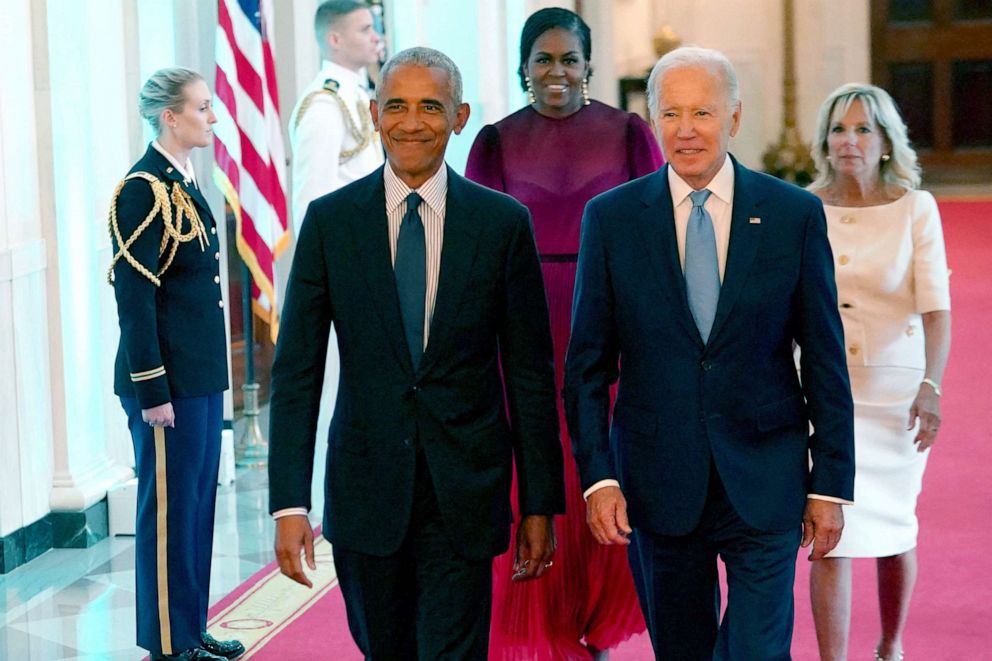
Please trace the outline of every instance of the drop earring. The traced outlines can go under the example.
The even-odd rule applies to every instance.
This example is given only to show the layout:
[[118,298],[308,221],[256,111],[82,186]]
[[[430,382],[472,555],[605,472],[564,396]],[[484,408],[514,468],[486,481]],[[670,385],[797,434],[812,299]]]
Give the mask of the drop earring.
[[581,91],[583,99],[583,105],[587,106],[590,105],[589,91],[588,86],[588,77],[584,77],[582,81],[581,87]]
[[527,93],[528,103],[532,105],[536,103],[537,99],[529,76],[525,76],[524,80],[525,80],[526,89]]
[[888,154],[883,154],[881,157],[881,161],[884,163],[888,162],[891,158],[892,157]]

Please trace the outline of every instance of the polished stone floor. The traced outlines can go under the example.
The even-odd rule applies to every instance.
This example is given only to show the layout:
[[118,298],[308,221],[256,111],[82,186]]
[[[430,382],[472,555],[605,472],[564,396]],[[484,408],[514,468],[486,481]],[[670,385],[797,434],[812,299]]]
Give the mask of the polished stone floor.
[[[0,578],[0,661],[135,661],[144,657],[146,652],[135,646],[134,573],[134,541],[132,536],[118,536],[103,540],[89,549],[54,549]],[[273,559],[273,524],[268,512],[267,474],[264,468],[238,468],[233,484],[219,487],[216,515],[210,600],[216,602]],[[320,500],[314,499],[315,511],[320,511]],[[324,462],[320,458],[315,463],[320,468]],[[318,485],[323,478],[319,474],[315,481]]]

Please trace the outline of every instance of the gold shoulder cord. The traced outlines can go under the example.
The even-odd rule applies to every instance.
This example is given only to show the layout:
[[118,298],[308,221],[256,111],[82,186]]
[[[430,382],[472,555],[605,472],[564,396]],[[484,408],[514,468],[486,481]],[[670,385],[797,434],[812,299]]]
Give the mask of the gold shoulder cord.
[[339,106],[348,132],[357,143],[354,148],[342,151],[339,157],[339,164],[343,164],[351,160],[367,147],[372,142],[375,135],[371,120],[371,114],[367,106],[363,105],[359,99],[355,105],[361,126],[357,125],[343,98],[338,93],[338,82],[329,79],[321,89],[313,91],[305,97],[301,103],[295,119],[294,129],[298,127],[304,114],[317,96],[324,94],[331,96]]
[[[119,183],[112,197],[109,218],[109,231],[116,240],[119,248],[112,261],[107,274],[107,283],[113,285],[114,281],[113,269],[117,262],[122,258],[157,287],[161,285],[161,277],[171,265],[180,244],[199,239],[201,251],[210,243],[205,227],[196,210],[189,195],[183,190],[178,182],[174,182],[170,197],[166,184],[148,172],[136,172],[129,175]],[[150,183],[156,203],[143,221],[126,241],[122,238],[117,217],[117,201],[126,182],[137,177]],[[134,257],[128,250],[159,214],[164,221],[164,230],[159,252],[159,259],[169,251],[164,263],[154,274]],[[182,231],[184,217],[188,219],[189,229],[186,233]],[[175,217],[173,221],[173,208],[175,208]]]

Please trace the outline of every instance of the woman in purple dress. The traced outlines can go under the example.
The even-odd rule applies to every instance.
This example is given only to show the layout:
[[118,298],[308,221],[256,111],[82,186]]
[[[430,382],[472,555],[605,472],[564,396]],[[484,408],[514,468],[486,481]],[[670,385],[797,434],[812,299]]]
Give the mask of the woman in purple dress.
[[[521,35],[519,76],[531,104],[493,125],[484,126],[474,143],[465,172],[469,178],[514,197],[530,209],[541,256],[554,338],[556,370],[559,389],[569,335],[581,219],[585,204],[595,195],[656,170],[663,163],[660,151],[647,123],[640,117],[588,99],[591,45],[590,29],[578,15],[563,8],[543,9],[528,17]],[[494,589],[490,660],[606,659],[608,649],[645,629],[624,547],[597,545],[586,525],[584,500],[566,429],[563,408],[558,404],[565,455],[567,514],[555,521],[559,541],[553,568],[539,581],[511,582],[515,563],[512,549],[494,562]]]

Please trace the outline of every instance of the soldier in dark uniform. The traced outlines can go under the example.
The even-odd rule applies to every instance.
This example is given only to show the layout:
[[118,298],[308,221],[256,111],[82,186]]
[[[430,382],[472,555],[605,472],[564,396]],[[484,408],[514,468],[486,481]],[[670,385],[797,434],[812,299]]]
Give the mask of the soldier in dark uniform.
[[210,91],[200,75],[185,68],[157,70],[144,85],[139,96],[139,111],[159,135],[114,192],[108,222],[115,255],[107,277],[115,291],[121,335],[115,368],[115,390],[127,414],[135,451],[138,486],[136,549],[137,643],[154,658],[212,661],[237,658],[246,650],[239,641],[219,641],[206,634],[211,554],[222,423],[222,392],[228,388],[225,324],[219,274],[219,243],[215,223],[197,182],[188,156],[193,148],[209,146],[215,121]]

